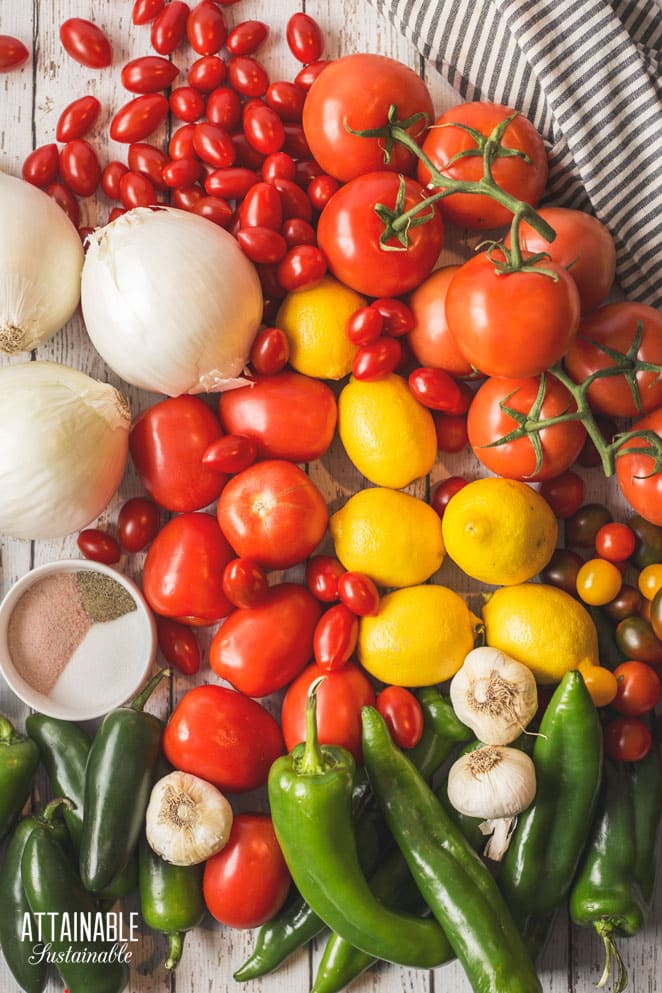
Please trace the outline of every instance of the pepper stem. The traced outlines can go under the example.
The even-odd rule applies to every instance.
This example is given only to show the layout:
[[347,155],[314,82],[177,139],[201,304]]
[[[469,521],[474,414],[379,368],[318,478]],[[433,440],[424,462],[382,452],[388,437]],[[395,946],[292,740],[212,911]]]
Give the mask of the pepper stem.
[[40,816],[43,821],[49,824],[53,822],[56,814],[60,812],[62,807],[69,811],[74,810],[76,805],[69,799],[65,797],[60,797],[52,800],[46,805]]
[[130,708],[137,711],[142,711],[146,703],[163,678],[169,678],[173,672],[168,667],[160,670],[156,673],[130,705]]
[[12,744],[20,737],[10,720],[3,715],[0,715],[0,744]]
[[306,705],[306,735],[303,753],[299,765],[300,772],[311,775],[323,773],[325,767],[324,758],[318,735],[316,714],[317,692],[320,685],[326,677],[320,676],[312,682],[309,688]]
[[623,993],[628,984],[628,975],[621,955],[618,949],[613,935],[614,925],[611,920],[597,921],[594,928],[603,941],[605,953],[605,963],[602,975],[595,985],[599,988],[603,988],[607,983],[612,973],[612,967],[615,963],[617,971],[613,993]]
[[164,964],[166,970],[171,971],[175,969],[179,963],[182,956],[185,936],[185,932],[181,931],[167,933],[168,943],[168,954]]

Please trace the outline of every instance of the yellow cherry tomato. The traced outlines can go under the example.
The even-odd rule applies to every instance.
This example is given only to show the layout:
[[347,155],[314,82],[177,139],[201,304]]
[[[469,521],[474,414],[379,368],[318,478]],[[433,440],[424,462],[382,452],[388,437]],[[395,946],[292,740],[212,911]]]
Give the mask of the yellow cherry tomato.
[[579,569],[576,580],[576,588],[578,596],[586,603],[595,606],[604,605],[616,597],[622,587],[622,574],[617,566],[605,559],[595,558],[587,561]]
[[613,672],[603,666],[587,664],[578,667],[583,677],[587,689],[596,707],[603,707],[608,705],[615,699],[618,689],[617,680]]
[[648,600],[652,600],[657,592],[662,588],[662,563],[657,563],[645,567],[639,574],[638,581],[638,588],[642,595]]

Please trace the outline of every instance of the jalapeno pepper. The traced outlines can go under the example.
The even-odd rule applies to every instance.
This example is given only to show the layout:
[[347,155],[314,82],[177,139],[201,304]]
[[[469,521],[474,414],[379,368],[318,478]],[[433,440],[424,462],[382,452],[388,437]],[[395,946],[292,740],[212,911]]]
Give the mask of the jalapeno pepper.
[[659,864],[660,848],[662,841],[662,765],[659,749],[655,741],[647,756],[640,761],[628,764],[628,771],[631,779],[634,811],[634,843],[636,856],[635,867],[635,879],[640,890],[645,910],[649,912],[652,905],[655,887],[656,871]]
[[7,833],[19,815],[30,793],[39,761],[39,753],[34,743],[27,737],[19,733],[5,715],[0,715],[0,840]]
[[434,922],[388,910],[374,897],[360,868],[351,815],[351,801],[355,764],[349,752],[340,747],[320,745],[317,737],[314,688],[307,703],[306,742],[272,764],[268,781],[269,802],[275,830],[286,861],[299,892],[326,924],[369,954],[404,965],[427,968],[447,960],[452,953],[441,928]]
[[453,951],[461,962],[476,993],[540,993],[541,986],[517,928],[491,874],[447,815],[438,799],[405,755],[392,742],[385,722],[374,708],[364,707],[362,711],[364,759],[370,780],[394,837],[429,908],[444,930]]
[[166,669],[158,672],[132,704],[112,711],[105,717],[93,740],[86,767],[84,801],[85,814],[81,839],[80,862],[81,879],[86,889],[96,892],[104,889],[122,872],[136,849],[142,830],[161,738],[162,724],[155,716],[143,711],[144,705],[162,678],[171,673]]

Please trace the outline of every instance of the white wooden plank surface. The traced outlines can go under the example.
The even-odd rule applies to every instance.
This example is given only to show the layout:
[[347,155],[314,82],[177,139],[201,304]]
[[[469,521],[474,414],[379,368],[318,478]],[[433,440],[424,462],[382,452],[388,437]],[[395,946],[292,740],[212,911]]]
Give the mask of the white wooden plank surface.
[[[127,59],[150,53],[149,26],[131,26],[132,0],[0,0],[0,33],[19,36],[32,52],[29,62],[19,71],[0,75],[0,168],[19,176],[22,161],[32,148],[54,140],[57,115],[73,99],[89,91],[100,98],[103,110],[92,137],[103,163],[113,158],[126,159],[126,148],[110,141],[106,131],[112,113],[128,96],[119,83],[119,69]],[[438,113],[460,100],[432,68],[427,67],[398,32],[363,0],[306,0],[304,7],[293,0],[247,0],[224,9],[230,25],[252,17],[269,23],[272,33],[259,53],[274,78],[292,78],[298,67],[285,46],[284,31],[288,17],[298,9],[305,9],[317,19],[325,32],[327,57],[358,51],[382,52],[406,62],[422,74],[430,88]],[[183,960],[175,976],[167,976],[162,968],[163,939],[145,932],[133,955],[129,993],[236,993],[240,988],[231,975],[252,949],[253,933],[224,929],[209,919],[187,938]],[[560,917],[544,961],[542,979],[545,993],[589,993],[599,973],[600,943],[590,935],[568,928],[566,916]],[[359,993],[434,993],[469,993],[468,983],[457,964],[429,972],[381,966],[365,974],[351,987]],[[37,353],[37,357],[63,362],[118,385],[129,398],[134,415],[157,399],[128,387],[108,371],[87,340],[80,318],[76,317]],[[70,16],[88,17],[105,29],[113,43],[114,59],[112,69],[97,72],[81,68],[64,54],[58,38],[58,25]],[[0,561],[2,593],[34,564],[77,555],[74,536],[58,541],[28,543],[2,540]],[[662,959],[659,924],[651,923],[638,937],[623,943],[633,991],[651,993],[662,988]],[[336,442],[328,453],[309,470],[333,509],[363,482]],[[304,993],[309,988],[322,945],[300,952],[274,975],[243,985],[248,993]],[[428,479],[415,483],[410,490],[424,497],[430,486],[448,474],[480,475],[480,468],[474,457],[464,453],[440,458]],[[98,523],[114,524],[119,506],[141,488],[130,467],[117,495]],[[162,715],[192,686],[191,680],[178,676],[170,689],[164,687],[151,708]],[[597,473],[585,473],[588,499],[607,499],[618,508],[618,495]],[[83,203],[83,224],[104,223],[110,206],[103,195]],[[447,263],[466,257],[469,243],[461,231],[450,232],[442,260]],[[0,710],[22,724],[27,712],[2,683],[0,687]],[[467,581],[447,562],[437,578],[450,585],[463,586]],[[264,795],[253,794],[236,799],[237,809],[249,809],[264,805]],[[15,993],[16,983],[0,960],[0,992]],[[176,51],[173,56],[183,75],[193,59],[188,51]],[[138,576],[142,564],[139,556],[120,562],[121,569]],[[61,993],[62,983],[53,976],[46,993]],[[198,681],[210,681],[209,668],[204,664]],[[166,141],[168,125],[156,139]],[[661,917],[659,885],[656,918]],[[135,901],[124,906],[125,911],[136,909]],[[11,361],[26,361],[25,355]]]

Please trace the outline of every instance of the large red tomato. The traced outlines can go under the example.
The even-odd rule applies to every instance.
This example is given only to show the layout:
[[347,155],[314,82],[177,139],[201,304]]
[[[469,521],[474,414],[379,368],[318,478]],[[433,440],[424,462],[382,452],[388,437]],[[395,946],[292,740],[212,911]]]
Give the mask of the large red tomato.
[[210,665],[216,674],[250,697],[261,697],[277,691],[289,683],[313,657],[313,636],[317,622],[321,615],[321,606],[304,585],[293,583],[284,583],[270,587],[263,602],[254,607],[236,609],[226,620],[215,635],[210,647]]
[[[588,314],[604,301],[614,280],[616,259],[614,242],[608,229],[596,218],[586,212],[560,207],[539,208],[537,212],[554,229],[556,236],[550,244],[525,221],[520,225],[520,243],[525,250],[533,253],[546,252],[551,260],[568,269],[576,284],[580,295],[582,314]],[[505,243],[510,244],[508,236]]]
[[329,268],[335,277],[358,292],[373,297],[396,296],[413,290],[432,271],[443,245],[444,228],[438,208],[433,203],[423,207],[420,216],[430,215],[424,223],[410,226],[403,234],[403,244],[393,235],[383,246],[380,241],[385,229],[385,222],[376,209],[381,205],[391,211],[395,209],[403,183],[404,189],[402,209],[406,211],[425,200],[425,191],[416,181],[382,171],[362,175],[343,186],[333,195],[321,214],[318,224],[318,244],[326,256]]
[[135,467],[147,491],[158,504],[169,510],[180,512],[197,510],[217,499],[228,477],[210,470],[201,461],[204,451],[223,434],[218,418],[202,399],[192,396],[184,395],[159,401],[142,413],[135,422],[130,432],[129,447]]
[[213,917],[226,926],[241,929],[258,927],[273,917],[283,905],[290,889],[291,877],[283,856],[269,814],[242,813],[235,816],[227,844],[206,862],[203,877],[203,893],[206,906]]
[[232,689],[216,685],[202,685],[188,691],[177,704],[163,733],[162,745],[165,756],[174,768],[193,774],[214,784],[222,791],[241,792],[252,790],[266,783],[270,765],[284,752],[283,739],[277,721],[257,702]]
[[499,273],[485,251],[463,264],[453,278],[447,292],[446,303],[446,316],[450,330],[467,362],[486,375],[511,378],[535,377],[550,367],[566,353],[577,332],[580,315],[579,295],[575,284],[565,269],[552,262],[543,266],[554,275],[533,271]]
[[[657,525],[662,525],[662,472],[655,471],[655,460],[650,454],[634,454],[618,455],[616,459],[616,472],[619,485],[624,497],[636,512],[647,521]],[[631,430],[652,431],[662,439],[662,406],[632,425]],[[620,447],[618,452],[639,448],[650,448],[650,443],[637,437]]]
[[[641,339],[636,355],[640,361],[662,366],[662,313],[654,308],[637,302],[618,302],[599,308],[581,323],[577,337],[567,352],[564,362],[566,369],[574,381],[579,383],[598,370],[613,367],[617,362],[603,350],[608,348],[626,355],[640,329]],[[630,382],[631,374],[611,375],[596,380],[589,388],[587,394],[591,406],[595,411],[614,417],[632,417],[651,412],[662,404],[662,382],[655,371],[636,373],[636,392]]]
[[[538,433],[542,449],[542,466],[536,473],[536,453],[529,437],[524,437],[492,447],[493,443],[506,436],[518,426],[516,420],[502,409],[502,405],[526,415],[532,408],[540,389],[540,377],[523,379],[489,378],[478,390],[469,409],[467,425],[469,440],[476,456],[483,465],[494,473],[506,478],[530,481],[539,481],[553,478],[561,474],[574,462],[582,448],[586,435],[584,426],[578,421],[569,421],[548,427]],[[575,402],[566,388],[552,374],[545,374],[545,394],[539,418],[555,417],[576,410]]]
[[331,61],[315,81],[306,98],[303,111],[303,126],[306,139],[312,154],[325,172],[345,182],[365,173],[385,169],[393,172],[410,173],[415,163],[412,154],[401,145],[393,144],[390,161],[385,163],[385,144],[383,139],[356,137],[347,129],[362,130],[385,126],[390,106],[397,105],[398,119],[403,120],[421,112],[423,117],[408,128],[409,133],[420,142],[434,114],[431,98],[426,86],[415,72],[398,61],[379,55],[358,53]]
[[314,662],[300,674],[289,687],[283,700],[281,722],[286,747],[290,752],[296,744],[304,741],[306,736],[306,703],[310,685],[317,678],[325,676],[316,693],[316,709],[318,736],[320,743],[342,746],[352,753],[358,763],[362,759],[362,747],[361,707],[375,705],[375,694],[372,685],[365,674],[356,664],[350,663],[335,671],[328,673]]
[[435,271],[417,287],[411,295],[409,303],[415,320],[415,325],[407,339],[414,356],[422,366],[443,369],[458,378],[469,378],[476,375],[470,363],[465,359],[448,327],[445,311],[445,303],[448,286],[460,266],[452,265],[443,267]]
[[326,531],[328,520],[328,510],[322,495],[309,477],[294,463],[283,460],[268,460],[254,464],[231,479],[222,493],[217,508],[218,520],[223,533],[239,556],[249,558],[268,569],[283,569],[304,561],[316,548]]
[[337,406],[334,394],[324,382],[290,371],[283,371],[274,375],[256,376],[254,384],[222,393],[219,400],[219,410],[221,421],[228,433],[253,438],[257,443],[258,458],[285,459],[301,463],[315,460],[326,452],[332,441],[337,419]]
[[[422,150],[438,171],[454,179],[466,181],[479,181],[483,174],[483,155],[479,136],[487,138],[496,126],[514,113],[513,108],[486,102],[474,102],[455,106],[441,115],[427,133]],[[517,198],[533,205],[537,204],[545,188],[548,172],[547,156],[542,138],[530,121],[520,114],[506,127],[502,139],[502,146],[525,154],[498,156],[492,161],[492,173],[498,185]],[[445,219],[461,226],[473,229],[487,229],[510,224],[512,212],[486,195],[457,193],[443,198],[440,207]],[[430,182],[430,172],[422,162],[418,164],[418,177],[423,186]],[[473,129],[479,137],[479,141],[466,129]]]
[[225,566],[236,556],[212,515],[203,513],[185,513],[170,520],[155,537],[146,556],[143,572],[143,594],[154,613],[197,626],[209,625],[227,616],[233,608],[223,593],[222,579]]

